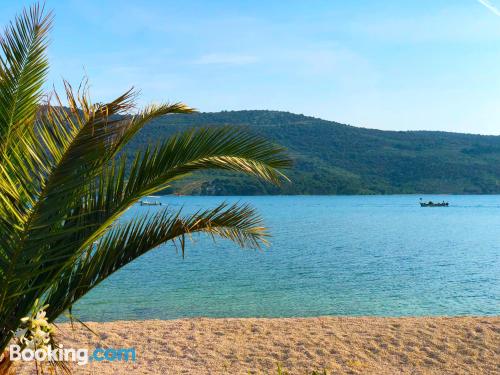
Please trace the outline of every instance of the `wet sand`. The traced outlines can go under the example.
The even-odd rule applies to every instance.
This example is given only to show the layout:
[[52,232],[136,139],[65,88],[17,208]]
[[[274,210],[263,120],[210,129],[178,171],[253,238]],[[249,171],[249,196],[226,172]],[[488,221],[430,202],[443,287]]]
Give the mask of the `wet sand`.
[[[103,362],[73,367],[76,374],[277,374],[278,363],[289,374],[310,374],[314,371],[325,371],[329,374],[500,374],[500,317],[412,318],[319,317],[315,318],[268,319],[253,318],[247,319],[209,319],[205,318],[163,321],[158,320],[142,321],[122,321],[103,323],[86,323],[101,336],[98,338],[84,328],[76,327],[73,332],[68,324],[61,324],[59,338],[65,347],[89,347],[92,352],[95,347],[129,348],[136,347],[136,363],[112,362]],[[24,365],[17,371],[22,374],[32,372]]]

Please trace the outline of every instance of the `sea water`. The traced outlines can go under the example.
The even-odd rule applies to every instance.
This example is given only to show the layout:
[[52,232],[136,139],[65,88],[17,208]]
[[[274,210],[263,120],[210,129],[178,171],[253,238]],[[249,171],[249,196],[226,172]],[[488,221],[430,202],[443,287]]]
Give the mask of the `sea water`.
[[271,246],[260,250],[242,250],[229,241],[213,241],[206,236],[193,236],[194,242],[187,241],[185,257],[171,244],[165,244],[148,253],[116,273],[93,290],[76,305],[73,313],[83,320],[105,321],[123,319],[166,319],[188,317],[303,317],[328,315],[375,316],[472,315],[500,315],[500,196],[421,196],[424,200],[449,201],[451,207],[423,208],[419,206],[419,195],[395,196],[270,196],[248,197],[161,197],[162,206],[136,206],[127,211],[124,220],[165,209],[182,210],[187,213],[206,208],[212,208],[223,202],[249,203],[259,211],[271,233]]

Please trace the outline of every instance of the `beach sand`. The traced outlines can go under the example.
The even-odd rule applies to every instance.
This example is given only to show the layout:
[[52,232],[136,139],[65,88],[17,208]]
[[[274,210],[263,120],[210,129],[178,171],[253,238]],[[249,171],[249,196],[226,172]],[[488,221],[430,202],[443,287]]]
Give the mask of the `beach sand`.
[[[162,321],[123,321],[104,323],[87,323],[91,328],[100,334],[100,339],[78,326],[74,332],[67,323],[59,325],[61,331],[59,338],[65,347],[106,347],[120,348],[136,347],[136,363],[112,362],[101,362],[73,368],[75,374],[276,374],[278,363],[289,374],[311,374],[313,370],[320,371],[326,370],[328,374],[500,374],[500,317],[412,318],[336,317],[314,318],[266,319],[255,318],[245,319],[209,319],[205,318]],[[30,367],[23,365],[17,372],[22,374],[30,373]]]

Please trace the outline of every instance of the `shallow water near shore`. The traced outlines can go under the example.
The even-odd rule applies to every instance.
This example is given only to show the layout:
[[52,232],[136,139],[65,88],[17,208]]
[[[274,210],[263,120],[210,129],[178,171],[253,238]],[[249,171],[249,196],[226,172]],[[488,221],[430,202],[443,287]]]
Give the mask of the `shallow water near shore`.
[[[258,209],[271,231],[271,246],[260,251],[242,250],[228,241],[213,241],[205,236],[194,236],[195,243],[187,242],[185,258],[170,244],[163,245],[124,268],[97,287],[77,304],[73,312],[79,319],[89,321],[168,319],[199,316],[212,317],[303,317],[328,315],[377,316],[486,315],[500,315],[500,196],[400,196],[271,196],[249,197],[183,197],[165,196],[158,199],[165,205],[147,207],[135,206],[127,212],[124,219],[170,207],[190,212],[205,208],[211,208],[222,202],[247,202]],[[425,200],[450,201],[450,207],[421,208],[418,203],[420,197]]]

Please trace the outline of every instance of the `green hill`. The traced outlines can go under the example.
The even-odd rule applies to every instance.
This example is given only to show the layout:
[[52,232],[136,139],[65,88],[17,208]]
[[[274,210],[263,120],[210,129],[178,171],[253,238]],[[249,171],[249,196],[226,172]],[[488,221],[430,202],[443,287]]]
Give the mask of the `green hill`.
[[500,193],[500,137],[441,132],[419,131],[385,131],[355,127],[286,112],[253,110],[166,116],[144,128],[129,146],[128,150],[134,150],[150,142],[155,142],[176,132],[196,126],[217,126],[229,124],[238,126],[272,140],[288,149],[295,162],[294,168],[289,172],[292,183],[276,188],[248,178],[226,173],[195,175],[173,190],[185,194],[233,195],[278,194],[373,194],[428,193],[483,194]]

